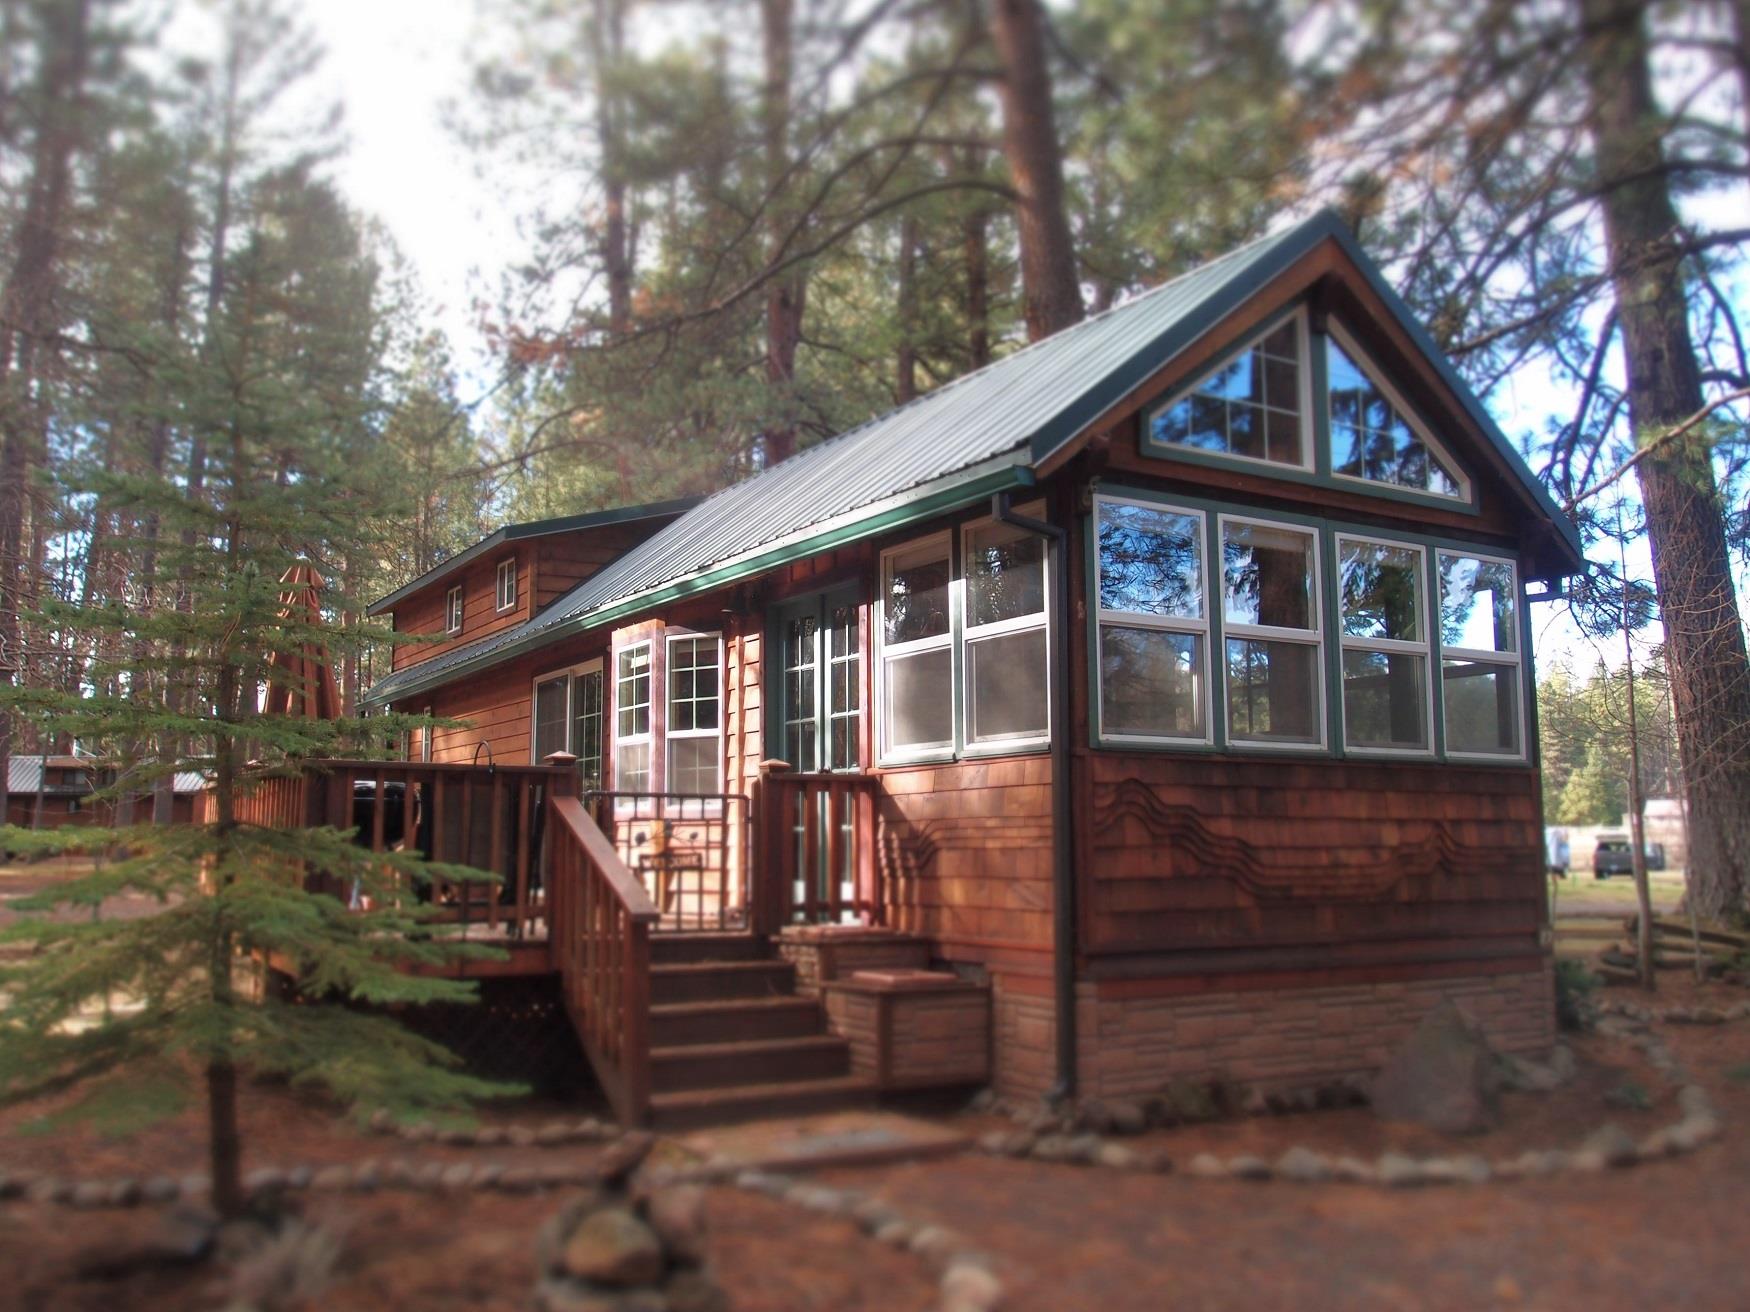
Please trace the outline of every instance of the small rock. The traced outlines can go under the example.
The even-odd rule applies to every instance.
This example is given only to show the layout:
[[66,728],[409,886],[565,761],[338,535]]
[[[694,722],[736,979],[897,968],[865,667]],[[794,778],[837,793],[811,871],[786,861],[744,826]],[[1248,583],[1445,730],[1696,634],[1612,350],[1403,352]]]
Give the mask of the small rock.
[[1672,1141],[1669,1126],[1652,1132],[1643,1139],[1637,1147],[1637,1157],[1643,1161],[1655,1161],[1673,1155],[1680,1151]]
[[357,1164],[351,1171],[351,1189],[360,1192],[369,1192],[380,1188],[382,1183],[382,1170],[377,1162],[368,1159]]
[[534,1139],[536,1144],[543,1146],[557,1146],[569,1142],[572,1137],[572,1126],[563,1122],[553,1122],[542,1126],[535,1132]]
[[996,1110],[997,1096],[994,1090],[988,1086],[976,1092],[967,1105],[966,1111],[975,1114],[986,1114]]
[[343,1164],[331,1164],[316,1170],[311,1178],[311,1188],[321,1191],[335,1191],[345,1189],[350,1181],[350,1169]]
[[101,1208],[109,1205],[110,1185],[103,1181],[82,1181],[73,1185],[68,1200],[74,1207],[85,1210]]
[[699,1264],[705,1260],[705,1191],[697,1186],[681,1185],[659,1190],[648,1199],[645,1208],[646,1219],[672,1258],[688,1263]]
[[1672,1143],[1684,1152],[1692,1151],[1717,1136],[1720,1129],[1719,1122],[1713,1116],[1689,1116],[1669,1128],[1668,1132]]
[[176,1180],[170,1177],[161,1175],[147,1178],[142,1187],[142,1201],[153,1204],[167,1203],[175,1199],[179,1192]]
[[447,1167],[441,1162],[432,1161],[418,1165],[412,1173],[409,1183],[415,1189],[428,1192],[438,1187],[442,1180]]
[[437,1128],[429,1122],[421,1122],[402,1128],[401,1137],[410,1142],[417,1143],[429,1142],[437,1138]]
[[1068,1141],[1067,1148],[1068,1153],[1067,1160],[1083,1164],[1091,1164],[1096,1160],[1103,1142],[1099,1135],[1089,1133],[1074,1136]]
[[1384,1186],[1396,1188],[1414,1187],[1423,1184],[1421,1164],[1414,1159],[1395,1152],[1385,1152],[1378,1160],[1375,1170],[1378,1182]]
[[535,1289],[532,1304],[536,1312],[620,1312],[621,1305],[619,1299],[613,1295],[587,1289],[563,1278],[548,1278],[542,1280]]
[[506,1140],[506,1132],[503,1127],[495,1126],[480,1126],[474,1130],[471,1136],[471,1141],[474,1146],[485,1147],[494,1147],[503,1145]]
[[474,1140],[474,1131],[466,1128],[453,1126],[440,1129],[436,1135],[436,1141],[441,1144],[449,1146],[462,1146],[472,1144]]
[[138,1205],[144,1199],[144,1190],[140,1181],[130,1178],[125,1178],[115,1182],[110,1188],[107,1202],[108,1206],[126,1208]]
[[663,1253],[656,1233],[624,1207],[606,1207],[586,1215],[566,1239],[560,1255],[560,1268],[577,1279],[618,1287],[654,1284],[663,1272]]
[[1006,1137],[1004,1155],[1017,1158],[1025,1157],[1031,1154],[1037,1142],[1037,1137],[1030,1132],[1022,1130]]
[[1109,1110],[1113,1132],[1120,1135],[1129,1136],[1141,1134],[1147,1129],[1148,1117],[1142,1105],[1134,1100],[1121,1100],[1110,1103]]
[[1679,1089],[1677,1096],[1677,1104],[1684,1116],[1714,1115],[1714,1110],[1712,1100],[1707,1090],[1700,1085],[1688,1084]]
[[1031,1156],[1036,1160],[1050,1162],[1063,1162],[1073,1160],[1074,1152],[1072,1145],[1073,1141],[1067,1136],[1060,1134],[1048,1134],[1038,1137],[1031,1149]]
[[438,1183],[444,1190],[459,1190],[468,1188],[472,1181],[474,1172],[472,1166],[464,1162],[449,1165],[442,1170]]
[[1075,1119],[1076,1128],[1097,1135],[1108,1135],[1114,1132],[1114,1123],[1112,1111],[1104,1102],[1097,1100],[1088,1100],[1079,1105]]
[[873,1236],[877,1241],[895,1247],[908,1247],[915,1231],[910,1224],[902,1220],[894,1220],[881,1225],[874,1231]]
[[864,1198],[852,1209],[852,1217],[867,1231],[872,1233],[889,1222],[902,1219],[886,1202],[875,1198]]
[[983,1151],[992,1155],[1006,1155],[1011,1136],[1006,1132],[998,1130],[986,1133],[978,1138],[977,1145]]
[[1231,1158],[1227,1164],[1227,1173],[1234,1178],[1251,1181],[1268,1181],[1272,1176],[1271,1166],[1261,1158],[1253,1155],[1242,1155]]
[[532,1146],[536,1140],[535,1131],[526,1126],[519,1125],[510,1127],[505,1132],[507,1144],[517,1147],[525,1147]]
[[537,1173],[527,1167],[513,1167],[503,1171],[498,1180],[497,1187],[502,1191],[510,1193],[531,1193],[540,1185]]
[[1193,1157],[1186,1168],[1188,1174],[1201,1178],[1225,1178],[1228,1174],[1226,1165],[1218,1158],[1212,1154],[1206,1152],[1197,1154]]
[[1611,1122],[1599,1128],[1584,1141],[1581,1151],[1585,1153],[1596,1153],[1606,1167],[1623,1167],[1633,1164],[1638,1158],[1636,1141],[1623,1128]]
[[910,1251],[922,1257],[940,1259],[945,1258],[962,1244],[959,1236],[943,1227],[927,1224],[913,1235],[908,1245]]
[[394,1129],[396,1124],[394,1118],[388,1110],[380,1108],[373,1111],[368,1118],[366,1124],[369,1129],[378,1133],[387,1133]]
[[1352,1156],[1344,1156],[1336,1159],[1331,1165],[1332,1172],[1335,1178],[1347,1183],[1370,1184],[1375,1182],[1377,1174],[1373,1165]]
[[1108,1142],[1100,1145],[1095,1155],[1094,1162],[1101,1167],[1120,1170],[1135,1170],[1141,1163],[1141,1158],[1135,1151],[1121,1144]]
[[179,1182],[179,1194],[184,1199],[193,1199],[209,1196],[211,1192],[211,1179],[203,1174],[191,1174],[181,1178]]
[[1275,1165],[1275,1173],[1283,1179],[1299,1183],[1318,1183],[1330,1179],[1332,1174],[1331,1166],[1325,1157],[1302,1146],[1294,1146],[1282,1154]]
[[71,1182],[55,1176],[42,1176],[32,1181],[25,1191],[26,1200],[36,1203],[63,1203],[71,1197],[74,1187]]
[[1002,1283],[982,1263],[957,1260],[949,1265],[942,1278],[940,1288],[944,1311],[952,1309],[956,1312],[990,1312],[1001,1304],[1003,1293]]
[[1270,1101],[1264,1091],[1256,1086],[1252,1086],[1248,1089],[1241,1103],[1241,1110],[1244,1115],[1256,1117],[1269,1114],[1271,1110]]
[[488,1162],[475,1169],[471,1186],[476,1190],[489,1190],[497,1187],[505,1171],[504,1166],[500,1163]]

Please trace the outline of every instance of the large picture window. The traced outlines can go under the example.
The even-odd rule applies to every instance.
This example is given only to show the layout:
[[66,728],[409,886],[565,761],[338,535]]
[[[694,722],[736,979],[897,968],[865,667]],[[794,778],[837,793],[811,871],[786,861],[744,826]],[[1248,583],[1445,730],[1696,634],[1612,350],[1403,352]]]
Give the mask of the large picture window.
[[[965,737],[966,747],[1031,745],[1049,739],[1048,688],[1046,545],[1043,537],[991,520],[967,526],[962,533],[966,606],[964,645],[967,720]],[[1037,515],[1039,506],[1023,507],[1022,514]]]
[[1321,639],[1319,617],[1318,541],[1314,530],[1263,521],[1223,516],[1220,521],[1223,592],[1224,685],[1228,740],[1262,745],[1315,746],[1323,743]]
[[721,766],[722,756],[720,698],[721,641],[717,634],[669,636],[667,646],[667,773],[665,792],[714,795],[722,793]]
[[1102,735],[1109,738],[1209,741],[1206,698],[1209,629],[1204,564],[1205,521],[1202,512],[1101,497],[1096,502],[1099,706]]
[[943,534],[887,552],[882,560],[881,629],[882,756],[887,759],[920,758],[954,751],[954,699],[950,537]]
[[1303,364],[1307,354],[1306,315],[1298,312],[1237,351],[1181,395],[1148,416],[1147,434],[1152,443],[1264,462],[1310,468],[1306,437],[1307,386]]
[[1508,560],[1443,550],[1438,553],[1441,601],[1441,681],[1445,746],[1449,755],[1520,756],[1523,752],[1518,580],[1514,565]]
[[1426,617],[1426,553],[1421,546],[1337,535],[1339,565],[1344,731],[1347,746],[1364,750],[1421,753],[1430,752],[1428,666],[1430,645]]

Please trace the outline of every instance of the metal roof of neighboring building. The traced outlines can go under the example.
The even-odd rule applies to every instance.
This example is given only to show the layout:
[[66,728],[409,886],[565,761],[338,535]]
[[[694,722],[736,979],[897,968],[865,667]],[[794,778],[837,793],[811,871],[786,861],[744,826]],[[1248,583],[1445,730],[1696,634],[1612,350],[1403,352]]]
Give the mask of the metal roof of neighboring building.
[[379,705],[645,608],[763,571],[802,550],[817,550],[871,535],[896,522],[963,505],[996,491],[1031,484],[1034,467],[1070,441],[1144,379],[1322,241],[1336,239],[1422,348],[1529,492],[1579,555],[1578,538],[1529,470],[1335,216],[1327,211],[1239,249],[949,383],[711,496],[585,581],[528,622],[393,673],[372,687],[364,701]]
[[[42,784],[45,757],[38,755],[11,755],[8,760],[7,781],[9,794],[36,794],[39,790],[49,795],[82,795],[93,791],[98,781],[92,777],[94,771],[101,771],[101,763],[93,758],[74,756],[49,756],[47,760],[50,771],[77,769],[83,773],[83,781],[75,785],[52,778],[45,788]],[[173,791],[178,794],[199,792],[208,786],[206,778],[199,771],[177,771],[173,777]]]
[[505,543],[536,537],[679,515],[699,504],[700,497],[691,497],[505,525],[469,547],[434,566],[419,577],[370,604],[366,610],[367,615],[377,615],[393,607],[396,603]]

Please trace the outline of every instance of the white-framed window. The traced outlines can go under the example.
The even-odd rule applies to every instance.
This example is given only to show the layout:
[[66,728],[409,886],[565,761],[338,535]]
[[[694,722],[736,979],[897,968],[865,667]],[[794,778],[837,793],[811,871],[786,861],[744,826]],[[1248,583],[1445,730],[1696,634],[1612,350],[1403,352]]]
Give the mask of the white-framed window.
[[881,558],[878,694],[881,758],[888,761],[939,759],[952,755],[955,747],[956,694],[953,667],[953,582],[950,535],[944,532],[885,551]]
[[[963,741],[968,754],[1016,750],[1048,743],[1050,734],[1047,620],[1049,609],[1045,538],[991,519],[966,524],[962,530],[964,616],[962,628],[965,723]],[[1044,510],[1040,502],[1016,509],[1019,514],[1036,519]]]
[[1522,758],[1526,755],[1518,577],[1513,560],[1469,551],[1442,549],[1437,552],[1440,598],[1441,688],[1445,748],[1448,756]]
[[1311,470],[1313,466],[1310,437],[1312,405],[1308,319],[1304,309],[1298,309],[1258,334],[1198,380],[1146,415],[1145,442],[1154,445],[1217,454],[1240,460]]
[[1356,752],[1431,755],[1432,689],[1428,674],[1431,645],[1427,615],[1427,551],[1422,545],[1339,533],[1335,536],[1338,566],[1343,722],[1346,748]]
[[1316,529],[1237,515],[1218,515],[1222,581],[1222,659],[1227,741],[1257,747],[1321,748],[1325,743],[1319,537]]
[[1103,495],[1095,498],[1095,593],[1098,640],[1096,672],[1100,730],[1103,740],[1208,744],[1212,737],[1208,712],[1209,618],[1205,560],[1206,522],[1203,511]]
[[1470,485],[1456,461],[1416,417],[1412,409],[1372,363],[1352,336],[1332,321],[1326,339],[1326,382],[1331,444],[1331,469],[1334,477],[1388,485],[1459,501],[1470,500]]
[[446,594],[445,609],[445,632],[449,634],[458,634],[462,631],[464,618],[463,589],[459,585],[449,589]]
[[602,660],[595,659],[567,669],[538,676],[534,686],[534,711],[531,728],[531,760],[540,765],[554,752],[565,751],[577,757],[577,766],[584,789],[599,787],[602,780],[605,716]]
[[722,762],[723,758],[721,696],[722,639],[719,634],[670,634],[667,639],[666,792],[713,795],[722,793]]
[[621,649],[615,657],[615,790],[626,792],[649,792],[652,782],[652,643],[645,641]]
[[517,562],[514,556],[499,563],[496,572],[495,595],[497,612],[503,612],[516,608],[518,597],[517,574]]

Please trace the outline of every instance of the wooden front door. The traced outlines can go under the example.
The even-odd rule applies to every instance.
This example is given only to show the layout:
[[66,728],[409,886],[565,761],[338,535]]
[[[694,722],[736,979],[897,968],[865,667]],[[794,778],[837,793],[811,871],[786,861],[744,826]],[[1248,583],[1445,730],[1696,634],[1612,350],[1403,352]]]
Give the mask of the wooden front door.
[[[861,770],[863,691],[861,608],[854,589],[839,589],[786,604],[775,612],[772,639],[778,653],[768,694],[773,711],[772,736],[778,755],[798,775],[853,774]],[[854,905],[859,864],[854,809],[844,805],[833,806],[823,792],[797,790],[787,841],[794,844],[796,876],[789,903],[793,908]],[[838,828],[838,841],[828,841],[827,828]]]

